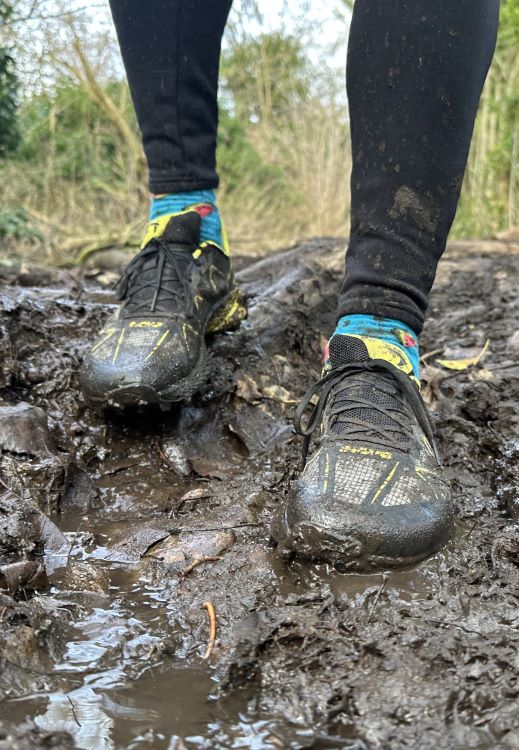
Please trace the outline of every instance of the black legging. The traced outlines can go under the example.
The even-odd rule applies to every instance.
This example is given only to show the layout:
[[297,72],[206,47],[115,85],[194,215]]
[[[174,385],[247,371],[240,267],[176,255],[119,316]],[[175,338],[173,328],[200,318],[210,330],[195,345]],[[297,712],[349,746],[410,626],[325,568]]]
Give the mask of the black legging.
[[[479,98],[494,49],[498,22],[499,0],[355,0],[347,60],[347,86],[350,112],[353,164],[351,183],[351,231],[346,263],[346,275],[339,300],[339,314],[366,313],[399,319],[421,332],[429,292],[455,213]],[[217,187],[215,163],[218,70],[222,35],[232,0],[110,0],[149,167],[151,192],[160,193]]]

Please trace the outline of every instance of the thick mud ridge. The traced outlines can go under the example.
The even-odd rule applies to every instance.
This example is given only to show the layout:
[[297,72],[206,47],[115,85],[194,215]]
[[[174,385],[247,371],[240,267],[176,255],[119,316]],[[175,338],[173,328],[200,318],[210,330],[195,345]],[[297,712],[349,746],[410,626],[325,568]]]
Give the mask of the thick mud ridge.
[[[320,351],[333,322],[343,254],[341,242],[315,241],[245,266],[237,275],[250,307],[248,322],[210,342],[215,375],[194,403],[166,413],[158,411],[101,418],[88,412],[78,392],[77,369],[88,340],[112,309],[111,272],[23,271],[3,274],[0,294],[0,748],[25,748],[315,748],[456,750],[519,747],[519,532],[519,294],[519,252],[495,242],[487,253],[464,247],[449,252],[441,267],[423,340],[425,393],[435,412],[441,450],[453,488],[458,517],[456,538],[449,547],[416,569],[377,575],[341,574],[324,566],[279,560],[269,543],[269,520],[298,466],[300,445],[290,426],[294,405],[320,370]],[[489,339],[488,353],[477,366],[456,373],[435,365],[435,357],[464,358],[476,355]],[[215,607],[217,642],[210,644],[209,602]]]

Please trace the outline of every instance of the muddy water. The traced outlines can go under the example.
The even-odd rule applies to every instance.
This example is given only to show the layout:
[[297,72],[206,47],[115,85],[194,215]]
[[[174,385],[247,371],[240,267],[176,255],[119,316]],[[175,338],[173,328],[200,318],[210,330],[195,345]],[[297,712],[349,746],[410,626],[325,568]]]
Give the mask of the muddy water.
[[[65,530],[68,544],[62,551],[48,556],[47,567],[52,570],[50,595],[58,595],[66,566],[73,566],[74,561],[91,563],[97,569],[109,574],[107,596],[79,594],[77,600],[84,608],[69,634],[62,660],[53,667],[60,678],[59,690],[42,695],[38,692],[2,703],[2,720],[18,724],[33,718],[37,727],[46,732],[60,730],[70,733],[84,750],[110,750],[114,748],[175,748],[174,738],[183,738],[186,748],[232,747],[263,748],[283,746],[276,731],[280,716],[273,723],[271,714],[259,712],[254,718],[247,716],[247,703],[252,697],[250,689],[216,700],[216,687],[211,668],[200,657],[200,649],[196,649],[188,667],[183,659],[172,663],[171,654],[167,653],[150,665],[148,658],[172,636],[167,616],[169,602],[160,585],[151,585],[140,579],[137,565],[117,560],[104,543],[124,532],[125,524],[100,520],[95,513],[85,512],[80,523],[88,532],[77,532],[77,514],[63,513],[60,526]],[[452,551],[438,555],[416,569],[372,575],[339,574],[327,567],[294,562],[289,567],[272,552],[268,555],[281,597],[305,597],[310,592],[328,592],[336,601],[347,600],[373,614],[381,591],[394,591],[402,600],[426,599],[435,586],[438,567],[445,563]]]
[[[111,310],[112,300],[94,273],[82,279],[65,272],[10,274],[0,289],[0,480],[6,489],[0,500],[0,565],[9,572],[9,589],[0,592],[0,747],[165,748],[366,748],[376,750],[519,747],[519,633],[518,440],[519,430],[519,256],[503,246],[500,255],[448,255],[435,286],[423,349],[450,357],[472,356],[490,339],[489,353],[478,368],[453,374],[441,370],[430,356],[424,368],[425,392],[435,413],[441,448],[452,484],[458,519],[456,537],[448,548],[417,568],[371,575],[340,574],[324,566],[280,560],[269,545],[268,521],[294,475],[300,449],[289,425],[294,403],[317,372],[322,338],[331,328],[342,254],[340,245],[322,240],[247,266],[239,275],[251,309],[247,324],[210,342],[215,374],[194,403],[173,410],[104,418],[88,413],[77,390],[77,369],[87,338]],[[218,635],[211,654],[204,660],[210,633],[206,602],[214,604]]]
[[[103,548],[90,547],[89,551],[77,545],[74,556],[84,560],[91,560],[95,566],[108,571],[110,576],[108,596],[84,600],[84,615],[76,620],[61,662],[55,665],[55,671],[61,675],[60,690],[44,696],[37,694],[9,702],[3,708],[3,719],[18,723],[30,716],[42,730],[65,730],[75,737],[79,746],[98,750],[119,747],[168,747],[172,735],[198,737],[207,734],[209,724],[218,720],[208,701],[213,687],[209,671],[203,662],[186,668],[180,663],[173,667],[170,658],[158,659],[150,666],[150,655],[163,644],[169,633],[167,618],[167,601],[158,588],[141,584],[133,571],[116,563],[103,561]],[[102,542],[104,529],[101,523],[95,528]],[[59,566],[56,570],[57,583],[60,570]],[[114,528],[108,527],[105,532],[111,533]]]

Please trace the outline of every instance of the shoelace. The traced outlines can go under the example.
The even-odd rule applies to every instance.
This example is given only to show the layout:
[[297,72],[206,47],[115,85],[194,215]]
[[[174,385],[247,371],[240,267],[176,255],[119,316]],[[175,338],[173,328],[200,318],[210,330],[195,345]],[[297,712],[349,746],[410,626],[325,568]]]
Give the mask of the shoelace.
[[[382,393],[393,395],[391,391],[384,388],[381,383],[387,382],[387,375],[397,381],[417,420],[433,449],[437,464],[442,466],[434,437],[434,426],[421,397],[418,391],[408,376],[395,368],[384,360],[373,359],[366,362],[349,363],[335,367],[309,388],[296,410],[294,417],[294,426],[297,433],[303,436],[302,457],[302,468],[304,468],[312,434],[321,424],[324,409],[331,391],[343,381],[343,388],[338,388],[334,395],[334,399],[329,415],[332,424],[346,416],[348,412],[362,408],[368,408],[386,416],[394,423],[395,428],[386,428],[370,420],[353,417],[348,418],[347,425],[350,431],[349,438],[361,438],[365,441],[378,444],[381,442],[391,448],[394,444],[394,436],[390,433],[401,432],[405,441],[409,442],[408,425],[405,412],[394,407],[387,407],[356,395],[348,397],[346,390],[349,385],[347,381],[349,375],[365,372],[380,372],[386,376],[378,383],[372,382],[371,386]],[[318,395],[318,400],[311,412],[306,425],[301,424],[303,415],[315,395]]]
[[[118,298],[126,300],[126,310],[135,313],[168,313],[172,309],[166,304],[188,295],[186,275],[185,271],[186,261],[191,261],[197,265],[197,261],[185,247],[171,247],[159,238],[148,245],[129,263],[115,287],[117,292]],[[144,263],[158,254],[155,278],[146,280],[143,275],[148,274],[151,269],[144,270]],[[167,285],[163,285],[163,279],[167,262],[174,270],[174,278],[167,278]],[[146,290],[150,290],[150,295],[143,294]],[[135,299],[140,295],[142,299]]]

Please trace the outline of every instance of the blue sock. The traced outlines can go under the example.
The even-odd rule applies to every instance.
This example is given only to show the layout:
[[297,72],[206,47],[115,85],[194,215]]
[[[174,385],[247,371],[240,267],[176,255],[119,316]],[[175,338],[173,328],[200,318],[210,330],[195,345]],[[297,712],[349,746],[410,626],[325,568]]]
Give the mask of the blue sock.
[[200,205],[211,206],[211,212],[199,211],[202,218],[201,225],[200,241],[213,243],[226,252],[226,241],[217,204],[215,191],[211,189],[189,191],[178,193],[170,193],[158,196],[152,196],[150,207],[150,222],[160,217],[171,214],[178,213],[192,205]]
[[[420,378],[419,353],[418,337],[411,328],[402,322],[394,319],[362,314],[354,314],[341,317],[332,336],[339,335],[351,335],[368,339],[375,339],[397,347],[409,361],[412,367],[412,374],[418,383]],[[383,346],[378,349],[375,343],[373,346],[368,346],[371,358],[381,358],[391,360],[389,347],[387,350],[387,357]]]

